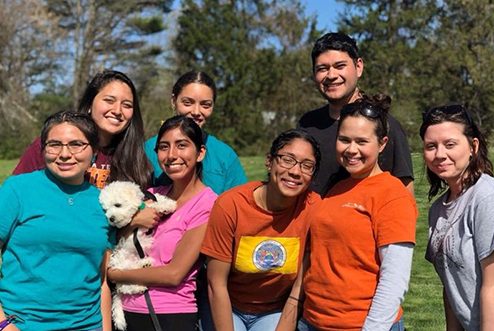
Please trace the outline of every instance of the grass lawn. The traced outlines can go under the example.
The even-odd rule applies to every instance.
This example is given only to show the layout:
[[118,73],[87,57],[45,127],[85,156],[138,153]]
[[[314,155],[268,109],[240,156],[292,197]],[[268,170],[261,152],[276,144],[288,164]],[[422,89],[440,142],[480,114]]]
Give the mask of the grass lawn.
[[[415,249],[410,286],[404,305],[404,314],[405,324],[408,331],[436,331],[445,329],[442,302],[442,287],[439,280],[434,271],[432,265],[427,262],[424,257],[427,244],[428,229],[427,228],[427,212],[429,205],[427,198],[428,184],[424,173],[421,156],[414,153],[413,158],[415,174],[415,193],[419,210],[419,218],[417,222],[417,244]],[[266,178],[266,169],[264,165],[264,157],[242,157],[241,161],[248,176],[249,180],[257,180]],[[9,175],[16,164],[18,160],[0,160],[0,184]]]

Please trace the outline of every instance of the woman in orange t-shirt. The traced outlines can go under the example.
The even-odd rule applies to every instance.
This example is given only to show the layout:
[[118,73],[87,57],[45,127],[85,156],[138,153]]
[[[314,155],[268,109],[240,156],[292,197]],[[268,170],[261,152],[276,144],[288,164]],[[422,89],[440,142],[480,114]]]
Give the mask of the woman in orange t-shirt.
[[412,196],[398,179],[381,170],[378,164],[379,155],[387,143],[387,114],[390,98],[385,96],[376,96],[363,99],[342,108],[337,134],[336,151],[337,160],[348,176],[336,184],[311,212],[311,232],[310,263],[303,279],[305,297],[303,318],[299,330],[351,330],[394,331],[403,330],[402,312],[400,305],[408,288],[415,238],[416,206]]
[[303,258],[306,239],[309,227],[308,208],[321,199],[317,194],[307,191],[313,175],[318,167],[320,157],[317,141],[302,130],[289,130],[279,135],[274,141],[266,159],[268,178],[266,182],[255,181],[235,187],[224,193],[217,199],[211,212],[207,230],[201,251],[208,257],[207,271],[209,295],[213,319],[216,330],[223,331],[274,330],[280,323],[281,311],[285,307],[291,322],[295,325],[298,300],[291,292]]

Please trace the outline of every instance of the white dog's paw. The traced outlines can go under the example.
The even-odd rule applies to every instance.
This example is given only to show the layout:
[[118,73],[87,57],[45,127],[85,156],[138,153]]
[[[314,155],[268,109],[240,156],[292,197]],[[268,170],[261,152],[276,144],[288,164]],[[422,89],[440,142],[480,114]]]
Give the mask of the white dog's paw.
[[177,204],[175,200],[169,198],[169,197],[159,194],[155,194],[156,199],[157,200],[150,205],[150,206],[162,214],[169,214],[175,211],[177,206]]

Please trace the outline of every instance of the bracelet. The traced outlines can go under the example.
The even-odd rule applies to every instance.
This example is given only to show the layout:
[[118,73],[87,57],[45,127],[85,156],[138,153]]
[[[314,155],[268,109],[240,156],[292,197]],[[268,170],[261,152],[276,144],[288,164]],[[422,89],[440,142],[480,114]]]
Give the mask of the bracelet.
[[295,297],[291,295],[290,294],[289,299],[290,299],[294,300],[298,302],[302,301],[300,299]]

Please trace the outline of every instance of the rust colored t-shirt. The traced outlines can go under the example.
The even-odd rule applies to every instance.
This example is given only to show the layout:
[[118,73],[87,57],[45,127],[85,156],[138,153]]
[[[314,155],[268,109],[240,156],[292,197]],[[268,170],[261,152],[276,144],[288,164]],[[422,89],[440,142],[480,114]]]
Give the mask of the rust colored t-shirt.
[[[31,172],[43,169],[46,167],[42,152],[41,141],[40,137],[37,137],[26,149],[13,172],[14,175]],[[86,179],[92,184],[101,189],[105,184],[108,177],[109,177],[110,171],[111,156],[102,152],[98,152],[92,161],[91,165],[86,172]]]
[[206,234],[201,251],[205,255],[224,262],[231,263],[231,269],[228,281],[228,289],[231,302],[233,307],[243,312],[250,313],[260,313],[281,310],[288,296],[301,264],[307,235],[309,227],[308,211],[310,206],[321,199],[314,193],[307,193],[300,196],[294,205],[282,211],[276,212],[270,212],[258,207],[254,200],[253,193],[255,189],[261,186],[262,182],[251,182],[232,189],[222,194],[216,201],[211,213]]
[[[380,174],[360,180],[350,178],[342,181],[332,188],[325,198],[311,209],[311,245],[310,266],[304,277],[303,284],[306,297],[304,305],[304,318],[312,325],[321,330],[361,330],[370,308],[379,278],[380,265],[378,247],[395,243],[415,243],[415,230],[417,211],[413,197],[400,181],[386,172]],[[397,317],[401,316],[401,310]]]

